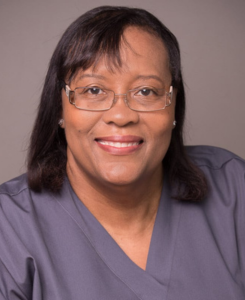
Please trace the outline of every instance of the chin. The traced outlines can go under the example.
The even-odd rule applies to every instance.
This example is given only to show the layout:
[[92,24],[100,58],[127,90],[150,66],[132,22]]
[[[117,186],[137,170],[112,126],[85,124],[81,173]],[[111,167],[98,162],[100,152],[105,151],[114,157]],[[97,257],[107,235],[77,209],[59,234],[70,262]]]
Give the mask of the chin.
[[110,184],[116,186],[127,186],[131,184],[134,184],[141,179],[140,178],[139,174],[133,174],[133,172],[129,172],[127,169],[127,172],[105,172],[107,173],[102,175],[103,178],[105,183]]

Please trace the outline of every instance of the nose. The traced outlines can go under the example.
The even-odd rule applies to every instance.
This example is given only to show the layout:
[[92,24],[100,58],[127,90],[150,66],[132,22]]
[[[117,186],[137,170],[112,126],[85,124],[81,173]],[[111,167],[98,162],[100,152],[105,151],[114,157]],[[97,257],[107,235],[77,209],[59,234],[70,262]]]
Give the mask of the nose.
[[138,112],[131,110],[128,105],[127,98],[127,94],[115,94],[114,101],[113,99],[113,104],[110,110],[104,112],[103,116],[104,122],[108,123],[106,124],[113,123],[116,125],[121,127],[130,124],[136,124],[139,120],[139,116]]

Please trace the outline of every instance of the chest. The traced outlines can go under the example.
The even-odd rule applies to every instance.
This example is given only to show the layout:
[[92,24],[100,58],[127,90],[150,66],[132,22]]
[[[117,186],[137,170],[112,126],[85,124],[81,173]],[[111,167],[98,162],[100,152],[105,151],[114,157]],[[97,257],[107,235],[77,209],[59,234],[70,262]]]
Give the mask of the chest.
[[[134,262],[134,257],[140,254],[133,250],[140,247],[137,241],[128,240],[126,245],[132,243],[129,255],[123,249],[125,244],[115,241],[101,225],[88,214],[82,216],[74,211],[69,214],[65,212],[55,223],[50,220],[46,220],[51,224],[44,224],[51,229],[44,232],[45,240],[37,242],[36,246],[40,254],[34,258],[37,269],[34,276],[38,276],[45,300],[54,299],[54,294],[57,299],[98,299],[107,300],[111,299],[172,300],[188,300],[192,299],[199,300],[228,300],[233,299],[240,300],[244,299],[244,292],[236,246],[231,244],[227,235],[227,244],[219,240],[220,232],[214,232],[210,229],[209,222],[206,218],[193,211],[195,218],[189,211],[177,207],[172,210],[171,214],[158,213],[150,241],[148,240],[149,247],[142,250],[146,264],[145,271]],[[33,253],[37,252],[37,249],[32,249]],[[140,245],[144,248],[144,242]]]

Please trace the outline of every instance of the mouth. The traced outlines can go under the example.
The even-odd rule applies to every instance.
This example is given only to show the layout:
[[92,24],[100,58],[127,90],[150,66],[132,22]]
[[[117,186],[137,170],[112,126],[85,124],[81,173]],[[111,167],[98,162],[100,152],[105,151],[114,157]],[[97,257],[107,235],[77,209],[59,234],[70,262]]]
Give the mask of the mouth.
[[109,137],[104,137],[96,138],[95,140],[100,148],[101,148],[107,152],[117,155],[124,155],[132,153],[141,148],[141,147],[144,142],[143,138],[136,136],[111,136]]
[[111,142],[98,140],[97,142],[103,145],[106,145],[118,148],[124,148],[129,147],[136,146],[140,144],[140,142],[132,142],[134,143],[130,142],[128,143],[124,142],[126,143],[115,142]]

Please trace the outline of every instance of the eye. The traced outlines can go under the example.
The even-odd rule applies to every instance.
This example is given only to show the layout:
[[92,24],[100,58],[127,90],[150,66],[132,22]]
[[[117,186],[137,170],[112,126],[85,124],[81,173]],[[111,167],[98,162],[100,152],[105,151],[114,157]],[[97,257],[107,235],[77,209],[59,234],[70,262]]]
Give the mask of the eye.
[[157,94],[156,91],[151,88],[150,88],[144,87],[146,88],[142,88],[136,92],[136,95],[148,97],[146,96],[152,96]]
[[98,87],[94,86],[96,87],[89,87],[84,89],[84,93],[88,93],[94,95],[98,95],[104,93],[102,89]]

